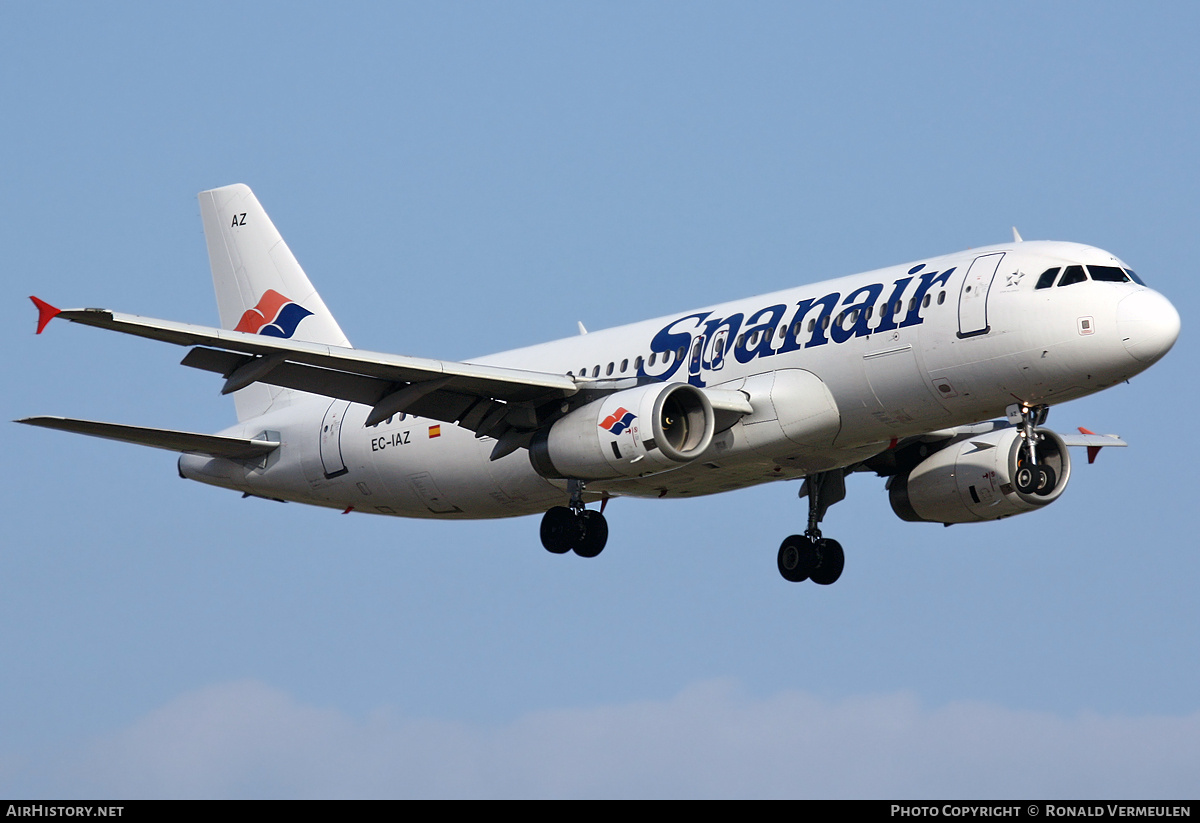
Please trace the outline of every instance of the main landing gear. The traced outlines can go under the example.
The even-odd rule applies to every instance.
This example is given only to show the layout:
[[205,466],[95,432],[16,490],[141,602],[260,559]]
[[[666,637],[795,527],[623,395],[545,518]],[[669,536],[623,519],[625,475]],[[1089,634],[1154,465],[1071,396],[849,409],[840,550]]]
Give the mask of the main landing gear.
[[556,554],[563,554],[572,550],[581,557],[596,557],[604,548],[609,534],[605,516],[599,511],[585,509],[582,497],[584,482],[575,480],[568,480],[570,498],[569,507],[557,506],[547,511],[543,517],[540,530],[542,544],[549,551]]
[[777,563],[780,574],[789,582],[802,582],[809,579],[820,585],[830,585],[840,577],[844,566],[844,552],[839,542],[822,537],[819,524],[829,506],[845,497],[844,473],[838,470],[806,476],[800,495],[808,494],[809,502],[808,527],[803,535],[791,535],[784,540],[778,552]]
[[1013,478],[1013,483],[1019,493],[1028,494],[1048,495],[1054,490],[1057,480],[1055,471],[1049,465],[1037,463],[1037,446],[1044,437],[1036,432],[1036,428],[1044,424],[1048,416],[1048,405],[1022,406],[1014,405],[1007,410],[1008,418],[1017,425],[1025,441],[1018,456],[1017,470]]

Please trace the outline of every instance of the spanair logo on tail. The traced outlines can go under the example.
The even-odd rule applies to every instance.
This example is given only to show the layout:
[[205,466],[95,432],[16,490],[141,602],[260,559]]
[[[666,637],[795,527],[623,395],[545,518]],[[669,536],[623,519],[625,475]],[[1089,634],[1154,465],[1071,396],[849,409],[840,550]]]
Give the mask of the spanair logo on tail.
[[282,338],[291,338],[300,322],[313,313],[274,290],[267,290],[262,296],[255,307],[245,312],[234,330],[236,331]]
[[614,435],[619,435],[626,431],[636,419],[636,415],[629,411],[623,407],[619,407],[616,411],[604,419],[599,426]]

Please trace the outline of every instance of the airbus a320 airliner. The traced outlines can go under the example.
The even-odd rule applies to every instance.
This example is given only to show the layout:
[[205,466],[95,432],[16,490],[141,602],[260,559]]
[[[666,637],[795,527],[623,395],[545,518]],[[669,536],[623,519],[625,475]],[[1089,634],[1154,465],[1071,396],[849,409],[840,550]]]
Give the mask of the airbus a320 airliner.
[[847,473],[867,470],[886,477],[891,507],[904,520],[951,524],[992,520],[1040,509],[1059,498],[1071,475],[1068,446],[1087,447],[1090,461],[1101,447],[1126,445],[1114,435],[1060,434],[1044,427],[1048,406],[1088,395],[1137,375],[1166,354],[1179,335],[1180,314],[1121,260],[1097,248],[1065,242],[1023,242],[1015,230],[1012,243],[965,251],[591,333],[460,363],[383,354],[353,348],[248,186],[234,185],[199,194],[221,325],[219,329],[94,309],[59,310],[37,298],[39,334],[53,317],[189,347],[182,364],[222,375],[222,393],[234,394],[238,423],[216,435],[53,417],[25,418],[24,423],[178,451],[180,476],[262,497],[378,514],[433,518],[493,518],[541,513],[541,542],[550,552],[597,556],[608,541],[604,508],[610,497],[690,498],[772,481],[802,478],[809,513],[805,533],[784,538],[776,557],[785,580],[833,584],[844,568],[843,547],[819,531],[827,507],[843,498]]

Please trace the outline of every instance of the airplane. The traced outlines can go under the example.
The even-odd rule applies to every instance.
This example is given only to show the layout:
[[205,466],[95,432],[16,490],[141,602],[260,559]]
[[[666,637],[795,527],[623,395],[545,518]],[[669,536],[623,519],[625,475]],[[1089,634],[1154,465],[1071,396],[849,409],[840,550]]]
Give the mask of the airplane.
[[1049,407],[1125,382],[1163,357],[1177,340],[1181,318],[1171,303],[1110,252],[1076,243],[1021,240],[945,255],[587,334],[501,353],[457,363],[354,349],[249,187],[238,184],[199,193],[221,327],[215,328],[96,309],[60,310],[36,297],[38,334],[55,318],[188,347],[181,364],[220,375],[234,399],[238,423],[214,435],[58,417],[30,417],[17,422],[176,451],[179,476],[261,498],[403,517],[474,519],[541,514],[540,541],[551,553],[596,557],[609,537],[604,507],[614,497],[686,498],[797,478],[809,505],[806,530],[782,540],[776,567],[786,581],[831,585],[844,571],[844,549],[819,529],[828,507],[845,498],[845,476],[867,470],[885,478],[891,507],[902,520],[951,524],[988,521],[1041,509],[1061,497],[1072,473],[1068,447],[1086,447],[1090,463],[1102,447],[1127,445],[1115,435],[1061,434],[1045,427]]

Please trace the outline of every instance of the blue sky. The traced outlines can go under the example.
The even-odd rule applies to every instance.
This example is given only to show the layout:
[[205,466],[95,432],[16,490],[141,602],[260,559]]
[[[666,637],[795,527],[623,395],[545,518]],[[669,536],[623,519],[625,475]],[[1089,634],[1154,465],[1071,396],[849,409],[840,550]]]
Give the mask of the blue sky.
[[3,419],[49,413],[213,432],[233,419],[216,377],[177,366],[182,349],[62,324],[35,338],[31,293],[63,306],[102,306],[166,319],[217,322],[195,192],[238,181],[252,186],[354,344],[374,350],[460,359],[669,312],[1005,240],[1015,223],[1026,239],[1076,240],[1112,250],[1177,305],[1185,328],[1172,354],[1128,385],[1051,410],[1051,427],[1120,433],[1132,445],[1075,470],[1067,493],[1047,510],[993,524],[944,527],[898,521],[878,479],[859,474],[824,525],[848,550],[845,576],[831,588],[786,585],[773,568],[780,539],[802,528],[806,510],[790,482],[691,502],[618,501],[609,507],[610,545],[598,560],[549,556],[537,542],[537,518],[457,524],[377,518],[257,501],[178,479],[169,454],[6,424],[0,574],[0,793],[9,796],[428,796],[1195,797],[1200,773],[1200,655],[1194,472],[1185,435],[1194,427],[1198,98],[1197,11],[1187,4],[751,4],[328,4],[0,5],[3,282]]

